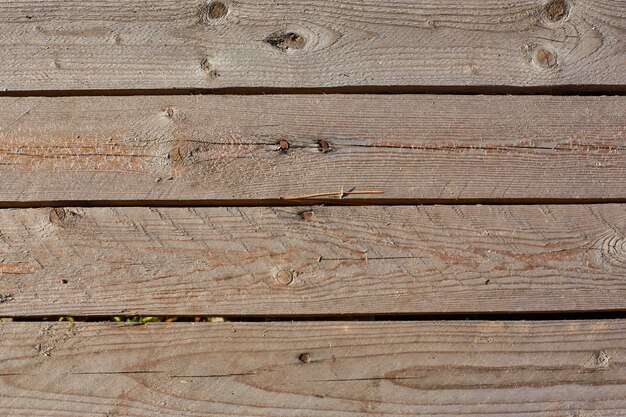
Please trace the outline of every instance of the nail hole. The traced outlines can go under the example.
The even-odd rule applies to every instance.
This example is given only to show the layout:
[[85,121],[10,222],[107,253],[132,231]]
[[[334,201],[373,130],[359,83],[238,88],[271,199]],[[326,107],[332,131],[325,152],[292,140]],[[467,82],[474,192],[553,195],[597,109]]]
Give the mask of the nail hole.
[[62,279],[62,283],[64,284],[68,284],[69,281],[66,279]]
[[290,148],[290,145],[286,140],[282,139],[277,143],[278,149],[278,150],[284,153],[285,152]]
[[318,143],[318,150],[323,153],[326,153],[330,151],[331,149],[329,143],[325,140],[320,140]]

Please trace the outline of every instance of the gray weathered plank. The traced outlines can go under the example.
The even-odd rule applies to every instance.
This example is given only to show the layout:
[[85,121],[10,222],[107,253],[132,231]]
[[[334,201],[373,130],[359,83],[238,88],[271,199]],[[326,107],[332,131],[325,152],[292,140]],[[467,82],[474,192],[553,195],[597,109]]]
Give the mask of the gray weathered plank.
[[[204,200],[215,203],[227,201],[274,200],[286,197],[353,190],[379,190],[384,194],[350,194],[344,199],[410,199],[414,201],[462,199],[618,199],[626,196],[626,97],[472,96],[370,96],[336,95],[328,96],[186,96],[23,98],[0,97],[0,204],[26,203],[39,201]],[[289,149],[278,150],[281,139],[289,144]]]
[[470,312],[513,312],[625,310],[626,302],[626,204],[603,204],[599,205],[326,207],[240,208],[132,208],[0,209],[0,316],[91,315],[143,314],[150,315],[293,315]]
[[274,416],[347,417],[367,415],[385,416],[466,417],[490,416],[533,417],[625,416],[626,410],[626,324],[624,320],[558,322],[453,322],[223,323],[161,323],[139,326],[109,324],[0,323],[0,411],[5,417],[144,416]]
[[113,2],[90,0],[60,0],[43,2],[17,0],[0,2],[0,89],[12,90],[220,88],[225,87],[324,87],[347,86],[507,86],[626,85],[626,70],[624,32],[626,25],[626,2],[622,0],[552,1],[530,0],[474,0],[461,2],[450,0],[406,0],[386,1],[311,0],[296,2],[289,0],[224,0],[225,9],[201,0],[121,0]]

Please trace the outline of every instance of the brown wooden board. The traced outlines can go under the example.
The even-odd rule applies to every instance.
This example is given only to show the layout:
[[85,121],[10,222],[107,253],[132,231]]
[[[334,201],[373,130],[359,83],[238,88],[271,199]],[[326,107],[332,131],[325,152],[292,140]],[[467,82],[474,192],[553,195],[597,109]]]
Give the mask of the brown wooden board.
[[244,87],[427,86],[532,86],[610,85],[622,88],[626,83],[626,72],[624,32],[626,28],[626,3],[622,0],[552,1],[438,0],[358,1],[312,0],[305,3],[286,0],[248,0],[213,2],[194,0],[121,0],[110,3],[92,0],[64,0],[41,2],[18,0],[0,3],[0,88],[7,90],[154,89]]
[[0,316],[93,315],[139,314],[152,315],[314,315],[410,313],[585,311],[626,310],[626,204],[603,204],[599,205],[322,207],[247,208],[132,208],[0,209]]
[[0,411],[3,416],[57,417],[90,416],[279,416],[344,417],[360,415],[392,416],[407,415],[447,417],[472,416],[550,417],[577,416],[622,416],[626,414],[626,322],[622,320],[594,321],[558,322],[403,322],[197,323],[148,324],[143,326],[79,323],[0,323]]
[[554,200],[600,200],[623,199],[626,193],[626,97],[606,97],[378,95],[299,96],[182,96],[26,98],[0,97],[0,204],[7,205],[82,201],[112,203],[201,201],[210,204],[241,202],[245,204],[322,193],[336,193],[325,198],[336,201],[340,191],[377,191],[381,194],[345,194],[343,201],[432,201]]

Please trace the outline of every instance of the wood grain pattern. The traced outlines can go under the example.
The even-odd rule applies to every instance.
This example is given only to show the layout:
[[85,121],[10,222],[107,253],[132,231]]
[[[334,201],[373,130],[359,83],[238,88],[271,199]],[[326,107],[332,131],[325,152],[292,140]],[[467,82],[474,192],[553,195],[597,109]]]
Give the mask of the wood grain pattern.
[[[309,194],[372,189],[385,192],[377,195],[346,195],[345,201],[407,199],[413,201],[523,199],[620,199],[626,195],[626,97],[468,96],[411,95],[407,96],[368,95],[290,96],[186,96],[27,98],[0,98],[0,200],[5,206],[17,203],[67,201],[129,201],[200,200],[215,204],[231,201],[273,200]],[[280,150],[280,140],[288,143],[288,149]]]
[[148,315],[305,315],[467,312],[593,311],[626,309],[626,205],[603,205],[324,207],[244,208],[108,208],[6,209],[0,211],[0,316],[93,315],[141,314]]
[[41,2],[17,0],[0,2],[0,88],[7,90],[150,89],[244,87],[417,86],[523,86],[612,85],[621,88],[626,84],[626,70],[624,32],[626,25],[626,2],[622,0],[552,1],[530,0],[474,0],[461,2],[450,0],[401,0],[387,1],[309,0],[296,2],[285,0],[224,0],[224,10],[202,0],[122,0],[109,3],[95,0],[60,0]]
[[[202,324],[178,323],[137,326],[105,324],[0,323],[0,411],[4,416],[65,417],[96,415],[137,417],[194,416],[278,416],[345,417],[361,415],[392,416],[408,415],[451,417],[506,416],[510,417],[623,416],[626,412],[626,322],[622,320],[601,321],[535,322],[438,322],[240,323]],[[299,359],[304,352],[310,354],[306,363]]]

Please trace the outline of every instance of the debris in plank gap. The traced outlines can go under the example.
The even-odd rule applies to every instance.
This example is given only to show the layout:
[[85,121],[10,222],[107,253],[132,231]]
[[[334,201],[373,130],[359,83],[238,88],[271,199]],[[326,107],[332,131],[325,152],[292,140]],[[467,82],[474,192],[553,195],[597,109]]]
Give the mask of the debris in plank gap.
[[298,200],[311,198],[324,197],[339,197],[339,199],[343,199],[347,195],[358,195],[375,194],[382,194],[385,192],[382,190],[371,190],[353,191],[355,190],[348,191],[344,191],[343,187],[337,192],[319,193],[297,196],[283,197],[282,200]]
[[[17,321],[30,321],[34,319],[37,321],[43,321],[48,322],[52,321],[57,322],[105,322],[128,323],[142,324],[146,323],[159,322],[167,323],[172,322],[224,322],[229,321],[223,317],[217,316],[198,316],[192,317],[186,316],[180,317],[176,316],[172,317],[164,316],[127,316],[101,317],[93,317],[55,316],[48,317],[26,318],[25,320],[22,318],[17,318]],[[0,321],[14,321],[13,318],[0,318]]]

